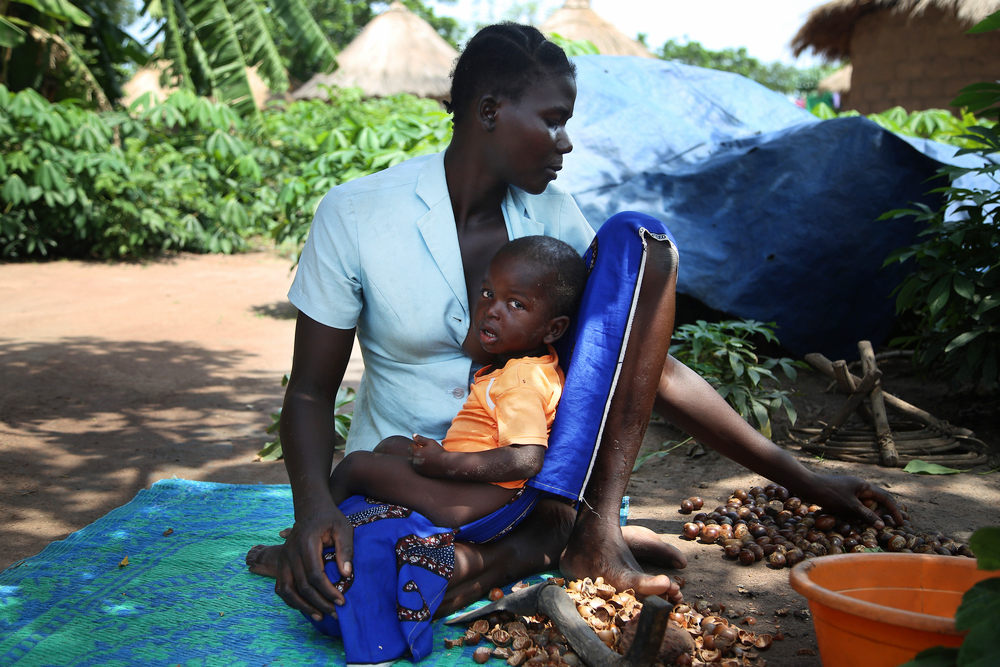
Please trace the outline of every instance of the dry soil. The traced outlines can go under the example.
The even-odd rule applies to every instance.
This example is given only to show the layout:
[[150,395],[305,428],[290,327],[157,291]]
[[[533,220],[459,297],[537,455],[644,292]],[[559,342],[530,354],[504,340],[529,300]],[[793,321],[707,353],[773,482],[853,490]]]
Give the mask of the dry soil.
[[[0,570],[87,525],[159,479],[173,477],[232,483],[288,483],[282,462],[254,462],[254,455],[268,439],[264,430],[282,399],[281,377],[290,367],[295,313],[284,297],[292,278],[291,261],[268,251],[235,256],[181,255],[135,263],[56,262],[0,264]],[[688,554],[685,596],[723,602],[738,622],[753,616],[755,632],[781,630],[785,638],[764,655],[772,665],[820,665],[806,601],[788,587],[788,572],[757,565],[745,568],[723,558],[720,547],[680,540],[679,501],[697,493],[710,508],[723,503],[735,487],[765,484],[764,479],[711,452],[693,457],[684,446],[646,463],[630,482],[631,521],[651,528]],[[944,477],[910,475],[896,469],[818,460],[791,447],[790,451],[812,470],[860,475],[888,489],[908,507],[916,527],[941,530],[964,542],[976,527],[1000,524],[1000,475],[981,466],[971,473]],[[995,451],[1000,448],[998,401],[949,393],[946,386],[915,377],[906,362],[884,364],[886,387],[941,417],[975,430]],[[793,388],[802,424],[830,417],[842,398],[829,393],[826,379],[805,372]],[[648,450],[677,437],[668,426],[654,423],[646,436]],[[356,354],[346,381],[357,384],[362,367]]]

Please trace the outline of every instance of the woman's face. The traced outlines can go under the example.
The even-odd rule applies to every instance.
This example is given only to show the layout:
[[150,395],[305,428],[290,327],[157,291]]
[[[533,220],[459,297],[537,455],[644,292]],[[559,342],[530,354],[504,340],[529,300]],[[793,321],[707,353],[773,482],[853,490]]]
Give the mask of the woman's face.
[[517,103],[501,97],[496,109],[492,156],[493,164],[502,180],[533,194],[541,194],[563,166],[563,156],[573,149],[565,125],[572,116],[577,92],[574,78],[569,75],[547,75],[532,83]]

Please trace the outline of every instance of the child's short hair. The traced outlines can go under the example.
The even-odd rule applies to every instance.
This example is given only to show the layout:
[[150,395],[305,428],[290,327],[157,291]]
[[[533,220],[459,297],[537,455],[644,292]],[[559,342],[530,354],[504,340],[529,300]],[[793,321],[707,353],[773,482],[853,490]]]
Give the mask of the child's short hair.
[[587,275],[586,265],[580,255],[568,244],[558,239],[545,236],[526,236],[508,242],[498,250],[495,257],[512,256],[522,260],[526,260],[551,273],[554,277],[547,290],[552,316],[574,316],[585,286]]

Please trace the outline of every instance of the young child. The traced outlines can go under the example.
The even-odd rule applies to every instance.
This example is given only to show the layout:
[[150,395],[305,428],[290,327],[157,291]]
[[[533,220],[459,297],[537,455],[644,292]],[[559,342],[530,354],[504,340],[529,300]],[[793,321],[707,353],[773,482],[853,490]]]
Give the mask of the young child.
[[354,495],[366,496],[420,512],[438,526],[459,528],[485,516],[518,498],[527,479],[541,471],[547,440],[565,379],[552,344],[566,331],[586,280],[586,269],[580,256],[567,244],[551,237],[535,236],[512,240],[499,250],[487,269],[473,320],[483,349],[497,356],[494,363],[476,372],[468,400],[455,418],[442,443],[415,434],[412,439],[397,436],[386,439],[372,452],[354,451],[333,470],[330,487],[335,503]]

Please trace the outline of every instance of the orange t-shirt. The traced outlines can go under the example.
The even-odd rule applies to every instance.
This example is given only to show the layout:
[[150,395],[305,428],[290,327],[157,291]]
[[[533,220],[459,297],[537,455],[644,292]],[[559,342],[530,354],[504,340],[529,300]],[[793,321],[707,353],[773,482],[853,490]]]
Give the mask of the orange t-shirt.
[[[558,356],[550,345],[545,356],[512,359],[503,368],[484,373],[489,367],[483,368],[475,374],[468,399],[452,423],[442,443],[444,450],[458,452],[478,452],[514,444],[546,446],[565,378],[558,364]],[[493,483],[504,488],[514,489],[523,487],[527,480]]]

